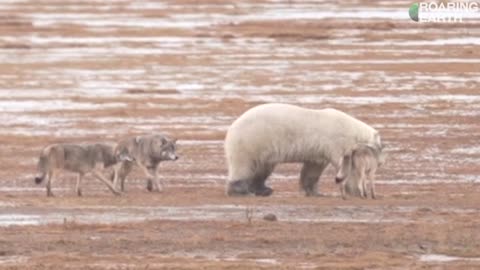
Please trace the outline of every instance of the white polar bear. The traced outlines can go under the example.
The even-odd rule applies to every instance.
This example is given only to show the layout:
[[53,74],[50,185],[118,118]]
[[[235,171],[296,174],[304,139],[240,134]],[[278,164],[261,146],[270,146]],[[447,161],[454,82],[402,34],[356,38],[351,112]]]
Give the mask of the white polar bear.
[[[313,110],[286,104],[263,104],[255,107],[247,111],[236,120],[227,131],[225,142],[225,150],[229,173],[226,190],[228,195],[244,195],[252,193],[258,196],[270,196],[274,190],[264,185],[266,180],[272,172],[275,166],[280,163],[304,163],[300,177],[300,183],[307,196],[317,195],[317,184],[320,176],[327,165],[332,164],[338,172],[345,156],[350,154],[358,144],[366,144],[381,150],[381,141],[379,133],[375,129],[345,113],[334,109]],[[344,179],[336,179],[338,183]]]

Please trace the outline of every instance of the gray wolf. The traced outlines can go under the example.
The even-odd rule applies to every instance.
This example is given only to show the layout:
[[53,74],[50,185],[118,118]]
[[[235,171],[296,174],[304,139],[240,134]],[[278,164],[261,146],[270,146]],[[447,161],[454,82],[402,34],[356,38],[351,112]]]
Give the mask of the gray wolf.
[[113,166],[123,160],[130,160],[132,159],[123,153],[119,153],[118,155],[114,155],[114,144],[101,143],[85,144],[78,144],[63,143],[59,144],[54,144],[46,146],[41,152],[38,163],[38,169],[39,175],[35,177],[35,183],[40,184],[47,178],[46,188],[47,192],[47,196],[53,196],[52,189],[52,184],[59,171],[62,170],[78,173],[76,187],[76,192],[78,196],[82,196],[82,192],[81,185],[83,177],[87,174],[91,174],[106,185],[115,195],[120,195],[120,192],[116,190],[112,184],[104,177],[100,171],[106,168]]
[[359,145],[352,153],[351,155],[348,155],[344,158],[339,174],[343,174],[344,180],[340,182],[340,189],[343,199],[346,199],[347,183],[350,181],[352,185],[357,185],[355,190],[359,190],[361,198],[368,198],[367,179],[369,182],[371,198],[376,199],[375,182],[375,175],[377,170],[385,161],[385,155],[382,150],[366,145]]
[[[131,171],[134,164],[141,168],[147,177],[147,189],[150,191],[161,191],[163,188],[158,175],[159,165],[161,161],[174,161],[178,159],[176,152],[176,139],[174,139],[162,134],[154,134],[152,135],[144,135],[127,138],[119,142],[115,150],[115,153],[123,152],[132,157],[132,161],[123,161],[118,171],[118,176],[117,180],[120,181],[121,191],[125,191],[125,182],[126,178]],[[117,186],[117,181],[115,180],[113,185]]]

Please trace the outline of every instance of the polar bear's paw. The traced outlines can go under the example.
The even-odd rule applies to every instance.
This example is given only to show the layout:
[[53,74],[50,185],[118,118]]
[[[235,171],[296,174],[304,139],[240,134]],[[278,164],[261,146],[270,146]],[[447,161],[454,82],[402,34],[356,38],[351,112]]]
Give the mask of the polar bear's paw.
[[266,187],[266,186],[261,189],[255,191],[255,195],[258,196],[259,196],[267,197],[273,194],[273,189],[269,187]]
[[228,184],[227,191],[227,195],[230,196],[243,196],[248,195],[250,194],[248,185],[247,181],[243,180],[236,180],[238,181],[233,181]]

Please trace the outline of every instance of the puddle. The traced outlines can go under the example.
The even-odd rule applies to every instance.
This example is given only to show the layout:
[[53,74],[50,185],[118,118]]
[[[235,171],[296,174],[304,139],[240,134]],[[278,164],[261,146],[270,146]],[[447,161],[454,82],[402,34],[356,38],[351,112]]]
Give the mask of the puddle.
[[24,256],[0,256],[0,265],[5,265],[22,263],[26,262],[29,258]]
[[407,209],[397,208],[367,207],[338,207],[326,209],[310,206],[257,206],[249,208],[244,205],[202,205],[190,207],[134,207],[100,206],[67,207],[50,209],[22,209],[22,213],[12,213],[13,208],[0,209],[0,226],[23,225],[43,225],[51,223],[61,224],[66,221],[88,224],[103,224],[146,221],[153,220],[198,221],[212,220],[227,221],[245,221],[247,209],[252,209],[254,220],[261,220],[266,213],[274,213],[281,222],[316,223],[332,222],[337,223],[373,223],[410,222],[405,213]]
[[37,225],[41,224],[42,216],[38,215],[18,214],[0,214],[0,226],[4,227],[8,226],[17,225]]
[[280,263],[275,259],[256,259],[253,261],[257,263],[269,264],[276,265]]
[[34,101],[32,100],[28,101],[11,100],[7,101],[0,101],[0,112],[4,113],[7,112],[35,112],[45,111],[68,110],[97,110],[113,108],[123,108],[127,105],[123,103],[95,104],[91,103],[76,102],[65,100],[56,100]]
[[236,262],[251,262],[260,264],[277,265],[281,263],[278,260],[273,258],[257,258],[253,259],[247,258],[241,258],[241,252],[229,252],[227,251],[219,252],[208,250],[209,251],[201,250],[196,250],[198,251],[188,252],[184,251],[180,252],[174,252],[170,255],[173,257],[178,257],[183,258],[203,260],[219,262],[221,261]]
[[0,201],[0,207],[13,207],[18,206],[18,205],[12,202],[4,202]]
[[[279,265],[280,263],[278,260],[269,258],[254,259],[240,258],[233,256],[228,256],[216,254],[212,255],[206,252],[202,252],[194,253],[196,252],[186,253],[174,253],[170,256],[166,256],[165,259],[180,258],[194,259],[200,261],[228,262],[249,263],[253,263],[257,265],[262,265],[266,266]],[[86,264],[83,266],[98,267],[113,269],[128,269],[138,267],[138,264],[121,263],[99,262],[95,262],[97,263]],[[167,263],[149,263],[148,266],[155,268],[168,268],[175,267]]]
[[459,154],[476,155],[480,155],[480,146],[466,146],[461,148],[456,148],[452,150],[451,149],[452,153]]
[[428,262],[441,263],[457,261],[479,261],[480,263],[480,257],[461,257],[453,256],[438,254],[424,254],[426,255],[421,255],[419,259],[422,262]]

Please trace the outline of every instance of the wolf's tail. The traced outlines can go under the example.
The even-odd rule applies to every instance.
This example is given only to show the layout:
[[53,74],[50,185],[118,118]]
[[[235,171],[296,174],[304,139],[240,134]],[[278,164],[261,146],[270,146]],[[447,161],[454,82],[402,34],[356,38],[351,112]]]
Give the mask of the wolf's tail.
[[358,180],[359,179],[355,179],[349,178],[350,179],[346,179],[343,181],[347,181],[345,188],[346,193],[351,196],[360,197],[361,197],[361,192],[357,184]]

